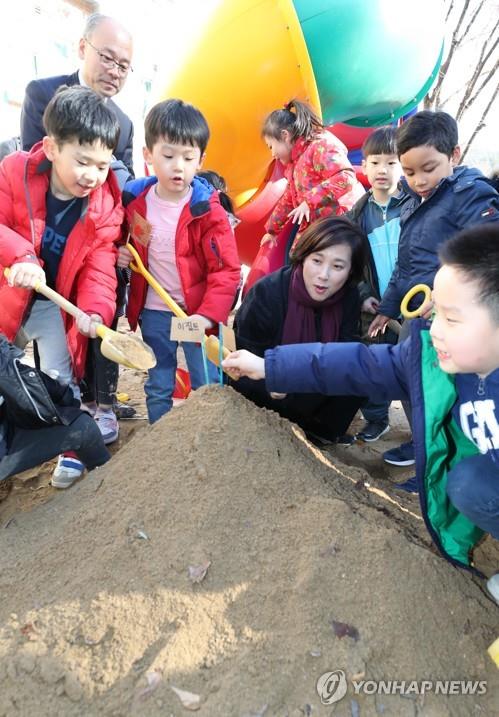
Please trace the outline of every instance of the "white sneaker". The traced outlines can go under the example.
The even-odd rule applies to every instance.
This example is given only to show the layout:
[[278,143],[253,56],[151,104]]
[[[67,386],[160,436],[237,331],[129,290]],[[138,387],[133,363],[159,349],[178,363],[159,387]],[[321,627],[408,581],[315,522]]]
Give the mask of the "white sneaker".
[[119,433],[119,427],[117,417],[113,410],[111,409],[104,411],[98,407],[95,418],[103,439],[105,445],[111,444],[117,440]]
[[487,589],[492,598],[499,604],[499,572],[490,578],[487,582]]
[[83,474],[85,467],[82,462],[75,458],[61,454],[58,458],[58,462],[51,479],[51,485],[57,488],[64,489],[69,488]]

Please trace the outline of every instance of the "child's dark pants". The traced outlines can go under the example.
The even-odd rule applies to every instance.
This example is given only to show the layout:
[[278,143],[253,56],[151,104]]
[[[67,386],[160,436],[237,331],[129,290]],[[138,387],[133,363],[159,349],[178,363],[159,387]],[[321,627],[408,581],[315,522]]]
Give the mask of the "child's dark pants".
[[496,539],[499,539],[499,466],[493,462],[489,456],[480,454],[466,458],[460,462],[448,473],[447,488],[447,494],[452,504],[475,525],[491,535]]
[[59,425],[31,430],[17,428],[14,432],[7,455],[0,461],[0,480],[41,464],[63,452],[74,451],[79,459],[90,470],[109,461],[110,455],[104,444],[97,423],[87,414],[82,412],[70,425]]

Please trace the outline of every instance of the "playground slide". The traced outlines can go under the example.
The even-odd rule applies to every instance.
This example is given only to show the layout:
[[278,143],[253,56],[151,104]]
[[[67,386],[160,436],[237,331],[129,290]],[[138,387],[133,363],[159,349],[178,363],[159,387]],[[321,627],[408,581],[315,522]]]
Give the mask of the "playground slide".
[[[222,0],[197,34],[185,57],[164,88],[163,97],[179,97],[200,107],[207,118],[212,134],[204,166],[221,173],[225,178],[242,222],[236,231],[241,260],[250,264],[257,253],[265,221],[284,186],[269,165],[269,152],[260,136],[262,122],[267,114],[294,96],[305,100],[321,115],[326,125],[341,123],[362,133],[375,126],[394,122],[418,104],[433,82],[440,66],[443,34],[442,0],[409,0],[402,2],[385,0]],[[359,135],[354,133],[356,148],[345,142],[349,150],[359,149]]]

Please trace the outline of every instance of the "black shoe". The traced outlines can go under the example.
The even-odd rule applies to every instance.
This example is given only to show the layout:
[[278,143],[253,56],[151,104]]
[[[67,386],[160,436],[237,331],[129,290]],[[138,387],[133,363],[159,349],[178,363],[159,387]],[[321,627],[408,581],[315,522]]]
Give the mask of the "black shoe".
[[362,429],[356,435],[357,438],[366,442],[374,442],[387,433],[391,429],[387,421],[367,421]]
[[343,446],[348,446],[352,445],[355,441],[356,440],[356,436],[349,434],[344,434],[340,436],[339,436],[335,439],[335,443],[338,445]]
[[136,412],[136,409],[126,404],[117,401],[113,406],[113,409],[118,419],[129,419],[135,416]]
[[413,442],[409,441],[393,449],[386,451],[383,455],[384,461],[392,465],[401,466],[409,466],[415,464],[415,455]]
[[418,494],[419,492],[419,487],[415,476],[411,478],[402,483],[396,484],[395,485],[396,488],[404,491],[409,493]]
[[310,443],[317,447],[321,448],[333,445],[334,441],[332,440],[314,433],[314,432],[306,430],[305,434]]

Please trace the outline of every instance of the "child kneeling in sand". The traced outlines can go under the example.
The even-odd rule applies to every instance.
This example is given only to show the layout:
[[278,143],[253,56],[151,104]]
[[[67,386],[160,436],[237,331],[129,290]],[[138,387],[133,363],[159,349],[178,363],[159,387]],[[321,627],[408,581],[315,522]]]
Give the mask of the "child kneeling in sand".
[[[499,229],[497,225],[485,225],[468,229],[445,243],[439,253],[442,264],[435,277],[433,296],[434,316],[431,324],[422,320],[414,322],[409,339],[397,345],[329,344],[304,344],[278,347],[265,352],[265,359],[243,350],[233,353],[223,362],[226,368],[253,379],[265,379],[267,390],[272,392],[368,395],[374,401],[410,398],[416,451],[416,474],[423,516],[433,540],[442,554],[458,566],[469,566],[469,551],[485,531],[499,540]],[[499,604],[499,577],[497,573],[487,583],[489,591]]]

